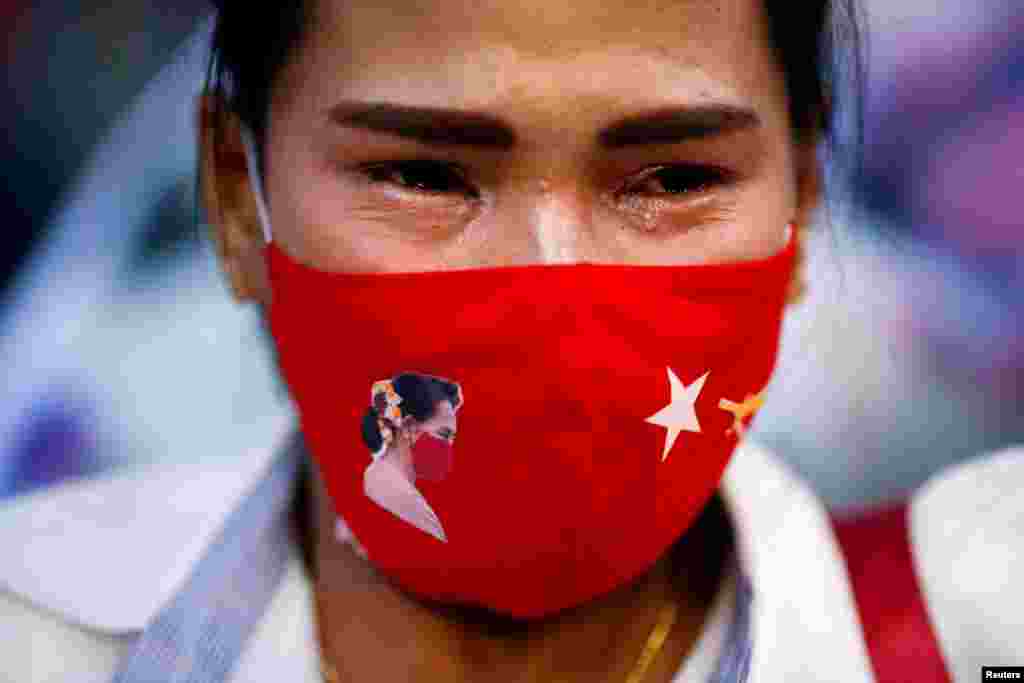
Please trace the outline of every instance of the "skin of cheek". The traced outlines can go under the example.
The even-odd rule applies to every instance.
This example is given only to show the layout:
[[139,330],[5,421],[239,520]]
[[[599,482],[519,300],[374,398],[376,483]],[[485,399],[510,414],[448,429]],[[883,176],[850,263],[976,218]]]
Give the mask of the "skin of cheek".
[[[406,197],[396,188],[369,188],[353,177],[352,165],[325,160],[313,149],[297,154],[295,145],[281,145],[280,162],[306,167],[304,172],[275,175],[281,182],[270,189],[277,201],[270,206],[276,241],[300,261],[327,270],[375,272],[428,270],[519,263],[568,263],[577,261],[661,265],[740,260],[765,257],[782,247],[786,224],[791,220],[796,201],[791,148],[776,141],[767,145],[750,176],[732,186],[715,189],[712,196],[680,206],[669,200],[615,201],[565,189],[581,183],[578,178],[555,178],[536,169],[544,165],[526,160],[515,171],[514,191],[504,193],[497,209],[486,203],[471,203],[461,199],[431,201],[425,206]],[[686,230],[673,230],[675,224],[687,226]]]
[[393,196],[397,190],[370,190],[353,169],[339,169],[340,163],[325,159],[319,151],[295,152],[296,145],[275,145],[280,151],[280,163],[301,167],[301,171],[284,174],[271,174],[269,191],[280,200],[270,206],[275,241],[300,262],[326,270],[354,272],[379,272],[436,269],[446,261],[439,248],[438,234],[452,237],[479,213],[479,207],[457,200],[432,202],[427,208]]
[[[649,201],[632,208],[583,208],[594,217],[586,225],[568,202],[551,199],[536,202],[528,218],[517,220],[498,215],[483,217],[478,225],[472,227],[445,211],[387,210],[372,206],[347,208],[337,221],[326,222],[318,217],[302,222],[299,230],[277,230],[274,237],[302,261],[322,269],[375,272],[532,263],[558,263],[589,262],[660,265],[738,261],[765,257],[781,249],[793,203],[777,179],[761,181],[726,198],[711,198],[682,209]],[[336,213],[316,207],[313,193],[306,193],[312,213]],[[442,242],[423,236],[430,233],[455,236]]]
[[453,432],[456,431],[456,416],[449,404],[442,403],[441,405],[448,405],[446,409],[440,408],[436,414],[419,426],[419,431],[437,434],[442,428],[447,428]]
[[311,217],[276,230],[277,239],[306,262],[325,269],[379,272],[398,270],[423,270],[517,263],[569,263],[582,261],[658,265],[733,261],[766,257],[782,248],[786,225],[792,217],[796,195],[785,147],[771,154],[753,177],[715,190],[710,196],[690,201],[682,206],[671,200],[629,197],[619,202],[561,190],[566,183],[532,183],[525,186],[515,201],[504,197],[499,211],[469,203],[461,199],[431,201],[426,209],[412,204],[411,200],[391,197],[392,189],[380,189],[376,198],[364,188],[338,191],[347,183],[328,174],[318,181],[305,174],[307,191],[283,195],[300,199],[294,212]]
[[354,179],[338,177],[338,173],[355,173],[328,168],[309,157],[295,160],[310,166],[310,171],[282,176],[284,184],[272,189],[278,200],[271,209],[275,240],[300,261],[325,270],[376,272],[437,269],[520,263],[569,263],[581,261],[659,265],[731,261],[766,257],[782,248],[786,224],[792,219],[796,201],[791,152],[785,145],[774,145],[754,175],[682,206],[671,200],[628,198],[618,201],[564,189],[575,179],[517,184],[515,196],[503,196],[498,208],[461,199],[430,201],[425,208],[393,188],[370,189]]

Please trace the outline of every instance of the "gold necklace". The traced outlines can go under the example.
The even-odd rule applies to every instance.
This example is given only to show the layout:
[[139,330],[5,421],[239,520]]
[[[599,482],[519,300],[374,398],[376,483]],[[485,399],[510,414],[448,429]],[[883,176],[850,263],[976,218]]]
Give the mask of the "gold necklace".
[[[661,650],[677,618],[678,604],[674,599],[660,609],[658,621],[649,635],[642,652],[632,670],[626,679],[625,683],[640,683],[657,655]],[[321,648],[320,653],[321,672],[325,683],[340,683],[337,671],[329,661]]]

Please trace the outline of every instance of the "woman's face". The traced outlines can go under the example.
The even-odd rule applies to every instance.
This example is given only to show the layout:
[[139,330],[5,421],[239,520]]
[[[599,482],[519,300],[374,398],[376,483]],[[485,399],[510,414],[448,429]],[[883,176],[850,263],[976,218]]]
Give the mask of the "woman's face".
[[[321,0],[317,20],[274,87],[266,145],[266,188],[275,241],[297,260],[321,269],[343,271],[406,271],[586,261],[633,264],[682,264],[766,257],[783,247],[787,223],[805,224],[818,197],[813,145],[793,145],[782,72],[773,57],[761,0],[653,0],[629,4],[604,0],[455,2],[450,0]],[[243,231],[253,250],[260,248],[259,230]],[[233,265],[258,269],[261,259],[253,257]]]
[[456,412],[453,408],[451,402],[447,400],[440,400],[437,405],[434,414],[428,419],[417,425],[417,431],[432,434],[439,438],[450,442],[454,440],[456,433]]

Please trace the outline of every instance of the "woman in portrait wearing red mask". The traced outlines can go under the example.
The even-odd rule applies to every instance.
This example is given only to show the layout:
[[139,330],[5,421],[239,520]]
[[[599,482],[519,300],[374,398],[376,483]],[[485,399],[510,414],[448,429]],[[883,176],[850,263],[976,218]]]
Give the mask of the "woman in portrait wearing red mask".
[[456,414],[462,403],[461,389],[457,384],[439,378],[413,373],[404,373],[392,379],[375,382],[372,389],[372,404],[362,420],[362,439],[373,456],[364,473],[363,484],[367,497],[403,520],[443,541],[445,537],[443,527],[429,503],[415,485],[418,477],[437,482],[443,480],[451,468],[452,448],[456,434]]

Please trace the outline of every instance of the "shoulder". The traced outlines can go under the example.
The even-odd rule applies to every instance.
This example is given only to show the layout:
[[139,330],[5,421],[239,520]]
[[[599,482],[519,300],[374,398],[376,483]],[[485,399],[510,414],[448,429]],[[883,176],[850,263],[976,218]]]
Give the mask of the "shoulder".
[[179,585],[212,540],[227,516],[263,472],[268,459],[259,457],[230,457],[197,463],[149,465],[114,472],[98,477],[70,482],[4,503],[0,508],[0,547],[21,548],[20,555],[0,560],[0,587],[39,607],[67,616],[72,621],[113,634],[138,630]]
[[927,482],[914,496],[911,507],[913,523],[923,533],[941,528],[944,536],[955,535],[963,541],[979,541],[982,534],[991,539],[991,534],[1003,535],[1008,539],[1014,530],[1003,527],[1002,522],[1018,519],[1024,514],[1024,498],[1018,495],[1024,480],[1024,444],[985,454],[942,471]]
[[1024,642],[1024,617],[1019,606],[1024,605],[1024,585],[1018,580],[1024,573],[1024,495],[1024,447],[1018,446],[981,456],[945,470],[925,484],[909,502],[909,527],[916,568],[932,621],[956,680],[969,680],[977,676],[981,666],[1020,665],[1020,643]]
[[[139,635],[159,609],[178,592],[215,538],[230,514],[267,471],[292,424],[282,423],[273,447],[263,446],[228,456],[200,458],[189,462],[147,464],[108,472],[100,476],[68,482],[24,496],[0,502],[0,547],[20,549],[0,556],[0,627],[7,653],[17,653],[36,673],[50,659],[71,661],[78,657],[116,658],[124,643]],[[102,670],[102,665],[83,665],[81,671]],[[7,659],[2,669],[19,664]]]
[[131,645],[129,639],[81,627],[66,620],[60,614],[37,607],[11,592],[0,589],[0,637],[4,650],[3,665],[0,669],[0,680],[4,683],[30,683],[61,680],[70,683],[105,683],[112,678],[117,663]]
[[[115,635],[69,622],[64,615],[38,607],[9,592],[0,590],[0,640],[4,645],[4,658],[0,673],[0,683],[40,683],[60,680],[66,683],[106,683],[113,678],[119,664],[130,651],[135,639],[132,633]],[[297,553],[289,561],[280,586],[254,632],[230,679],[231,683],[242,683],[267,680],[287,680],[302,683],[315,683],[320,681],[315,632],[313,586]]]

